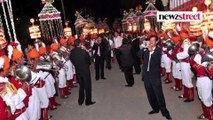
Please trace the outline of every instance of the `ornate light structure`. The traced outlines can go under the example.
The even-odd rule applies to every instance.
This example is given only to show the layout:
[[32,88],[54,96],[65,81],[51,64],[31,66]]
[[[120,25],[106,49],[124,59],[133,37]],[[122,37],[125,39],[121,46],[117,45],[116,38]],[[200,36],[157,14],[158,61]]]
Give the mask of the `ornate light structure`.
[[[192,21],[191,23],[190,21],[190,30],[192,35],[199,36],[202,34],[201,26],[201,22],[196,21]],[[197,7],[193,7],[192,10],[193,12],[197,12],[198,8],[197,10]]]
[[34,39],[41,38],[41,34],[39,26],[34,24],[35,20],[34,19],[30,19],[30,21],[32,24],[33,25],[29,27],[29,30],[31,39]]
[[211,4],[211,0],[205,0],[204,2],[205,6],[206,4],[207,10],[203,12],[203,20],[201,26],[203,37],[205,37],[208,33],[209,30],[213,30],[213,21],[212,23],[213,19],[213,13],[211,10],[210,12],[209,5]]
[[72,31],[71,27],[68,27],[68,24],[70,23],[66,22],[65,25],[66,27],[64,29],[64,33],[67,38],[71,36],[72,36]]
[[52,4],[52,0],[46,0],[46,3],[43,8],[41,12],[38,14],[41,28],[43,38],[45,39],[43,40],[50,41],[57,38],[64,37],[64,34],[62,22],[60,13]]
[[144,26],[144,30],[149,31],[150,31],[151,27],[150,23],[148,19],[145,19]]

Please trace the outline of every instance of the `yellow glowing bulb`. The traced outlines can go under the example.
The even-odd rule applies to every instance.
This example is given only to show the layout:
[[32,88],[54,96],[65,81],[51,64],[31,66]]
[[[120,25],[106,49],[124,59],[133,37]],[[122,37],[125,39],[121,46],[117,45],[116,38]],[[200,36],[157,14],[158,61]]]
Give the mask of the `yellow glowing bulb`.
[[211,4],[211,0],[205,0],[204,4],[207,6],[209,6]]
[[197,7],[193,7],[192,10],[193,12],[197,12],[198,8],[197,10]]

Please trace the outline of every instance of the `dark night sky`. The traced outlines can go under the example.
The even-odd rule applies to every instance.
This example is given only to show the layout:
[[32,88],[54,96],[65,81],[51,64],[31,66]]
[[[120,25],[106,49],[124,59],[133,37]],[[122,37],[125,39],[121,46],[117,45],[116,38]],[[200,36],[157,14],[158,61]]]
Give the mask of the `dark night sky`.
[[[103,18],[107,17],[108,18],[108,22],[110,26],[114,19],[115,18],[122,18],[122,14],[124,10],[128,10],[131,8],[135,8],[137,4],[141,4],[145,10],[147,5],[145,4],[146,0],[64,0],[64,4],[66,13],[67,20],[69,20],[71,24],[72,28],[74,28],[73,24],[76,19],[75,15],[74,15],[76,10],[81,11],[84,18],[86,14],[89,14],[93,16],[96,20],[99,18]],[[17,18],[21,19],[15,22],[16,27],[16,31],[18,35],[18,39],[25,39],[29,38],[29,35],[28,28],[31,24],[29,23],[30,18],[38,18],[38,14],[41,10],[43,6],[40,0],[12,0],[14,16],[16,18]],[[55,0],[54,4],[53,5],[60,11],[62,11],[61,5],[61,1],[59,0]],[[163,10],[161,0],[156,0],[156,6],[159,10]]]
[[[66,14],[67,19],[73,23],[74,20],[75,22],[76,16],[75,18],[74,14],[76,10],[84,12],[82,14],[84,17],[86,13],[87,14],[90,14],[97,19],[98,18],[102,18],[106,17],[108,18],[110,22],[114,20],[114,18],[122,17],[122,14],[123,10],[127,10],[131,8],[135,8],[136,5],[141,4],[144,8],[144,10],[146,6],[145,4],[146,0],[64,0],[64,3]],[[12,0],[13,4],[13,9],[15,13],[15,16],[21,18],[25,17],[29,18],[34,17],[34,18],[38,16],[37,15],[41,10],[43,6],[40,0]],[[59,11],[63,11],[61,9],[61,4],[60,0],[55,0],[54,4],[53,4]],[[158,9],[162,10],[161,0],[157,0],[156,7],[157,5]]]

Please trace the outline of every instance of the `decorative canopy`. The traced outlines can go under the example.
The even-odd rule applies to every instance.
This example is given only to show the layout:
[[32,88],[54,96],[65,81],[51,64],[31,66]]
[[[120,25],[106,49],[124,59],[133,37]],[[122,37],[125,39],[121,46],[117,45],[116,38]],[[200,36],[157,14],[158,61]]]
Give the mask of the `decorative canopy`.
[[83,27],[86,23],[87,25],[87,20],[81,16],[79,12],[77,11],[76,11],[75,15],[77,18],[74,24],[76,28]]
[[40,19],[40,21],[44,20],[48,20],[61,19],[61,17],[60,13],[52,4],[47,2],[40,13],[38,15]]
[[42,33],[42,35],[45,41],[51,41],[58,38],[64,37],[64,33],[61,17],[60,12],[51,4],[51,0],[46,0],[46,3],[41,11],[38,15],[39,17],[40,25]]
[[152,2],[149,2],[148,6],[147,7],[143,13],[145,17],[150,17],[158,15],[157,14],[158,9],[157,11],[157,9]]

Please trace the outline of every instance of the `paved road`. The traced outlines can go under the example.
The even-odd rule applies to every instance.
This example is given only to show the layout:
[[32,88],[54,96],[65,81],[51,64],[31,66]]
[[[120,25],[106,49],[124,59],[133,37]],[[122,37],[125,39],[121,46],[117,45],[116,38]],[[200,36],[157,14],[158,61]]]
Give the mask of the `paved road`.
[[[125,82],[123,72],[122,74],[114,62],[112,70],[105,70],[107,80],[95,81],[94,76],[94,67],[91,67],[91,71],[93,82],[92,80],[93,92],[93,98],[97,103],[91,106],[78,106],[77,102],[78,94],[78,88],[72,89],[72,93],[69,98],[64,100],[58,99],[58,101],[63,105],[56,110],[49,112],[53,116],[52,120],[166,120],[160,113],[153,115],[148,115],[148,113],[151,109],[149,105],[145,91],[143,82],[141,80],[141,75],[135,75],[135,85],[131,88],[127,88],[123,85],[127,84]],[[176,92],[170,89],[174,83],[167,85],[168,84],[163,84],[164,93],[167,105],[167,107],[171,114],[173,120],[196,120],[196,117],[201,114],[201,109],[198,98],[196,96],[194,102],[188,103],[184,103],[183,100],[177,97],[183,92]]]

